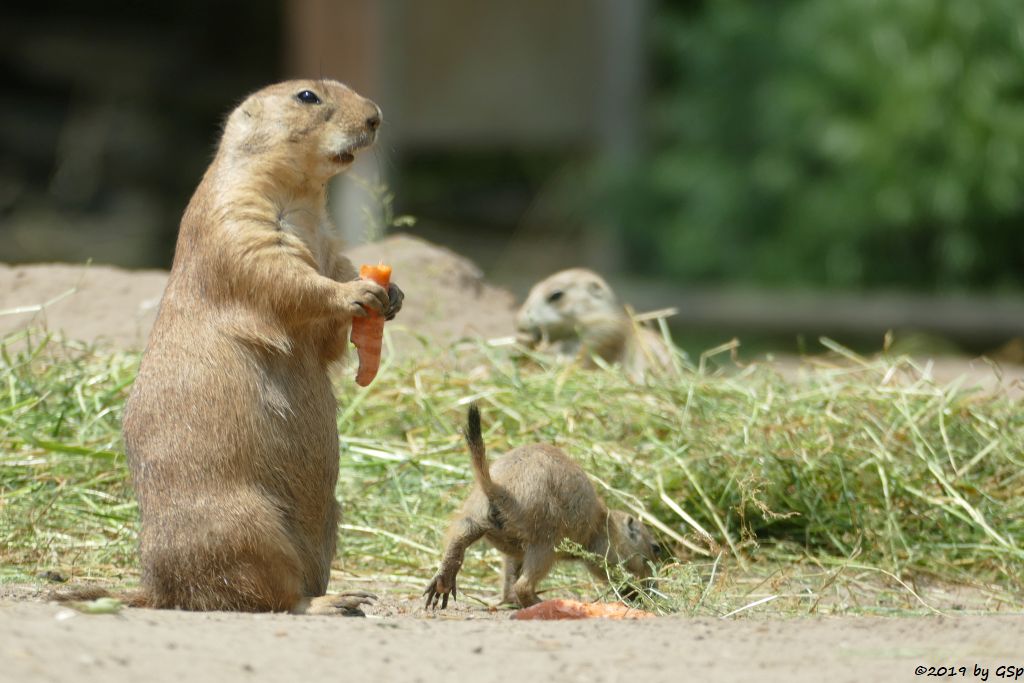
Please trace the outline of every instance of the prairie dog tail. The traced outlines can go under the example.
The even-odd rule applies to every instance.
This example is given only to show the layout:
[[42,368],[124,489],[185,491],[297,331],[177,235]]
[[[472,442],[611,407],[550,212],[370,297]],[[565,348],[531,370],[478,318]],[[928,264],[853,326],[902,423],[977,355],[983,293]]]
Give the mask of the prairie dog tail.
[[73,587],[64,587],[51,590],[46,593],[46,600],[62,603],[77,602],[88,602],[103,598],[112,598],[120,601],[129,607],[143,608],[151,606],[146,596],[142,590],[131,590],[115,591],[105,588],[90,586],[77,586]]
[[489,467],[486,457],[486,451],[482,436],[479,408],[475,404],[471,404],[468,411],[466,428],[464,434],[471,457],[475,478],[488,499],[494,499],[496,492],[496,488],[490,476]]

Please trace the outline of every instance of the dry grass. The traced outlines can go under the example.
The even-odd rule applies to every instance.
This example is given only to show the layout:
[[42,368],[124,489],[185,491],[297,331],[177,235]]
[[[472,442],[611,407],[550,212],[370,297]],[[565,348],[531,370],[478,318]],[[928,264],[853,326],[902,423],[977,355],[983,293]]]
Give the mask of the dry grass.
[[[346,507],[337,566],[350,579],[420,587],[433,573],[445,524],[465,493],[472,476],[458,429],[471,400],[482,406],[487,446],[493,453],[531,441],[551,441],[565,448],[585,467],[611,505],[632,510],[655,527],[680,560],[660,568],[660,591],[646,605],[657,610],[723,615],[765,599],[756,609],[798,612],[920,610],[957,604],[948,587],[969,586],[972,606],[991,609],[1024,605],[1024,414],[1016,401],[926,382],[908,357],[865,360],[833,344],[833,363],[808,366],[800,379],[785,378],[770,365],[715,370],[723,346],[692,364],[680,355],[680,376],[632,386],[613,370],[587,371],[470,342],[451,350],[429,349],[388,362],[370,390],[356,389],[347,376],[339,378],[341,466],[338,494]],[[101,579],[135,579],[136,515],[118,432],[123,402],[138,365],[138,356],[21,336],[7,338],[0,362],[0,561],[3,581],[27,581],[46,568]],[[498,556],[481,545],[470,552],[460,585],[491,598],[498,587]],[[603,589],[572,569],[560,569],[547,584],[556,590],[594,597]]]

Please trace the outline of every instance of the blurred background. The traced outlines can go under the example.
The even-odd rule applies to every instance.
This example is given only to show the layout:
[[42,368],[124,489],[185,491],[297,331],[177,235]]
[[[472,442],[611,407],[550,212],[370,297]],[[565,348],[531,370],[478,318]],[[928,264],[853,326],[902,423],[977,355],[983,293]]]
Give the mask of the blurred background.
[[991,355],[1005,361],[1024,361],[1024,4],[1017,0],[576,0],[487,3],[471,0],[278,0],[85,3],[61,0],[40,5],[5,3],[0,19],[0,262],[92,261],[134,268],[170,266],[178,220],[214,149],[224,116],[246,93],[283,77],[339,78],[379,103],[386,115],[378,147],[332,189],[332,212],[350,243],[405,230],[473,258],[490,280],[522,296],[532,282],[561,268],[584,265],[600,270],[638,311],[674,306],[673,331],[685,347],[698,350],[738,335],[749,349],[812,350],[820,334],[864,350],[878,350],[887,329],[908,349]]

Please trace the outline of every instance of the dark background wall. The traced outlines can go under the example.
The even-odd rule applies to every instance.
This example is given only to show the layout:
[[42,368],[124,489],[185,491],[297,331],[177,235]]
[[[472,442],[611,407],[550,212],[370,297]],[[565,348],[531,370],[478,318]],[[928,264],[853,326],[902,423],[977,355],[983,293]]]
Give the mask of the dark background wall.
[[271,1],[211,3],[188,1],[168,3],[81,3],[77,2],[5,3],[0,21],[0,72],[5,73],[0,108],[0,261],[94,260],[128,266],[167,266],[180,214],[210,158],[221,117],[242,94],[281,74],[281,4]]

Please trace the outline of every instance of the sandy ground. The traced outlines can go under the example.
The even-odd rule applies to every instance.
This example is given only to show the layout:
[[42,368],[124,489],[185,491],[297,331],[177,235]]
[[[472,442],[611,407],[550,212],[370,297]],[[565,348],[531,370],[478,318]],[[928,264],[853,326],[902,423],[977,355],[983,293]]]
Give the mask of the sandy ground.
[[1024,667],[1024,616],[934,617],[911,619],[858,617],[763,620],[688,619],[672,617],[644,621],[520,622],[503,619],[478,619],[466,613],[425,617],[371,617],[362,619],[127,610],[115,615],[84,615],[56,605],[22,602],[0,604],[0,680],[19,681],[274,681],[588,681],[711,681],[752,680],[768,682],[823,681],[909,681],[929,678],[915,673],[917,667],[963,667],[969,681],[978,666],[996,681],[998,666]]
[[[952,675],[979,680],[1014,680],[1001,666],[1024,667],[1024,615],[881,618],[876,617],[693,619],[674,617],[634,622],[514,622],[507,611],[493,612],[463,605],[444,613],[425,613],[415,597],[383,597],[366,619],[125,610],[115,615],[87,615],[40,600],[37,589],[0,588],[0,681],[132,681],[323,680],[482,681],[756,680],[761,681],[906,681],[931,678],[927,667],[955,667]],[[142,348],[167,277],[163,271],[131,272],[109,267],[56,265],[10,267],[0,264],[0,334],[43,323],[64,336],[119,348]],[[407,296],[404,310],[391,328],[398,347],[414,351],[421,335],[443,345],[465,336],[499,337],[512,334],[515,301],[508,292],[489,286],[474,265],[450,252],[410,237],[397,237],[350,251],[354,262],[390,262]],[[985,363],[945,359],[928,366],[935,378],[945,382],[959,377],[990,388],[1024,382],[1024,369],[1006,368],[1000,381]],[[783,372],[800,372],[794,359],[782,359]]]
[[[119,348],[141,349],[152,325],[167,278],[166,271],[129,271],[109,266],[53,264],[17,266],[0,265],[0,335],[27,327],[45,325],[49,330],[70,339],[81,340]],[[347,251],[354,264],[384,262],[393,265],[395,281],[406,294],[402,313],[388,328],[399,349],[417,348],[416,335],[424,336],[442,345],[467,336],[490,338],[513,334],[516,302],[510,292],[488,285],[476,265],[446,249],[410,236],[398,236]]]

